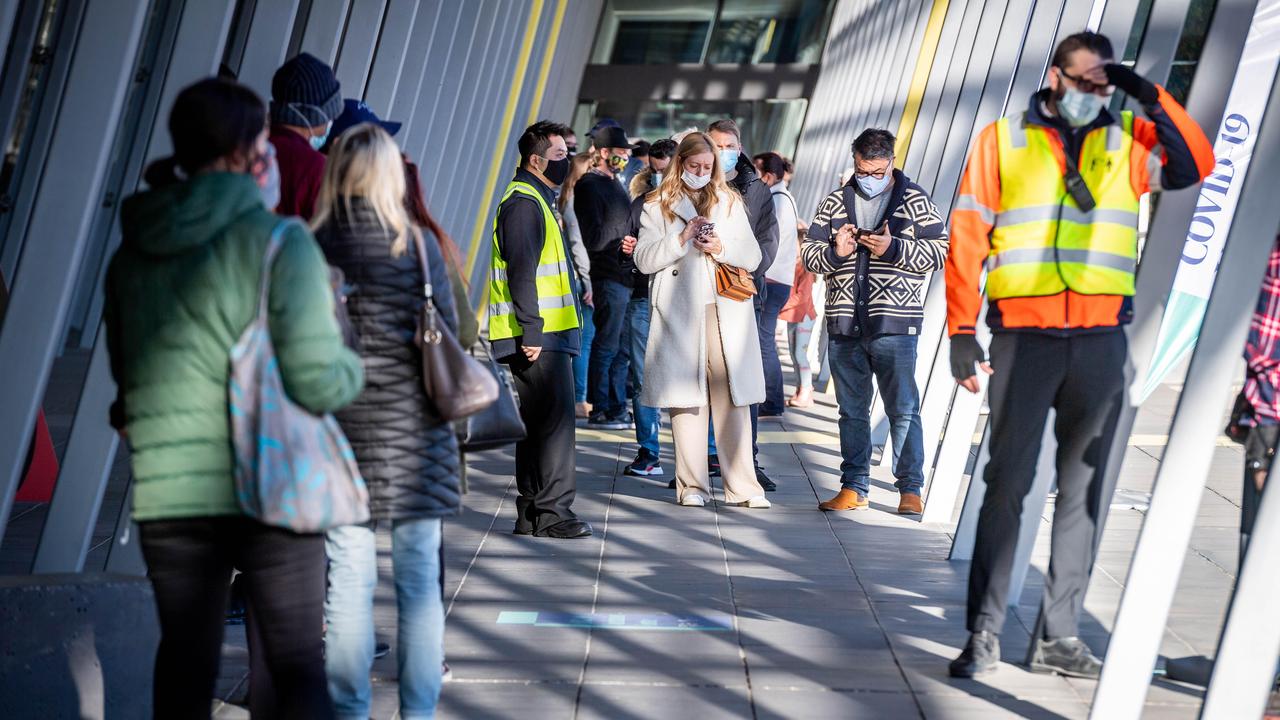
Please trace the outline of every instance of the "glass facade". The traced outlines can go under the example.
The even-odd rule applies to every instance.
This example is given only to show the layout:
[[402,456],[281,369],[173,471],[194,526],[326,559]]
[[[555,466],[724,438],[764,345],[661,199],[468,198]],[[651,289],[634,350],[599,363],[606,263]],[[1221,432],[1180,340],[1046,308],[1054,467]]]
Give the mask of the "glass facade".
[[639,64],[699,64],[817,63],[820,56],[832,3],[822,0],[702,0],[679,2],[672,0],[607,0],[592,58],[594,64],[634,65]]
[[[745,81],[731,75],[756,65],[816,65],[820,60],[834,3],[827,0],[607,0],[587,70],[589,78],[593,67],[673,65],[700,66],[680,68],[681,81],[644,83],[638,75],[634,86],[658,87],[649,98],[632,87],[618,88],[616,83],[594,83],[594,90],[585,89],[572,124],[581,131],[605,117],[618,121],[632,136],[652,140],[692,127],[704,127],[716,119],[731,117],[738,121],[744,132],[743,143],[750,153],[773,150],[788,156],[793,155],[808,105],[807,92],[785,91],[777,78],[749,99],[711,100],[681,96],[680,86],[736,86]],[[636,72],[653,74],[659,70],[636,68]]]

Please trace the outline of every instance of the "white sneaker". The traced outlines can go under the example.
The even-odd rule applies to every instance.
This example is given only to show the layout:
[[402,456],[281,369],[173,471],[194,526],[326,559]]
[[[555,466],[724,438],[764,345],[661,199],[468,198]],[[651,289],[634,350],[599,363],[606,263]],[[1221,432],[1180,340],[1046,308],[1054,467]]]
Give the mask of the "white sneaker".
[[695,493],[690,493],[680,500],[680,504],[684,506],[699,507],[703,507],[706,505],[707,499],[702,495]]
[[763,496],[753,496],[744,505],[749,508],[762,509],[771,508],[772,505],[770,501]]

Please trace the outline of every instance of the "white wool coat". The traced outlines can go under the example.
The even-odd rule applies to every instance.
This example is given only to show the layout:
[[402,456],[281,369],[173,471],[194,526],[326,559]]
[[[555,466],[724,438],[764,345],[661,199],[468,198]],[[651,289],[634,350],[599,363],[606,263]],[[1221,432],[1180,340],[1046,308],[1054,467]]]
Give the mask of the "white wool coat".
[[[728,374],[732,402],[739,407],[763,402],[766,392],[753,300],[736,301],[719,295],[707,277],[714,267],[708,256],[689,243],[682,245],[680,235],[687,223],[681,217],[692,218],[696,213],[687,197],[677,209],[677,217],[669,222],[657,202],[645,203],[634,258],[638,270],[650,276],[651,322],[646,353],[641,402],[647,406],[659,408],[696,408],[708,404],[707,371],[706,306],[714,298]],[[741,198],[722,195],[710,217],[723,246],[719,261],[752,272],[763,258]]]

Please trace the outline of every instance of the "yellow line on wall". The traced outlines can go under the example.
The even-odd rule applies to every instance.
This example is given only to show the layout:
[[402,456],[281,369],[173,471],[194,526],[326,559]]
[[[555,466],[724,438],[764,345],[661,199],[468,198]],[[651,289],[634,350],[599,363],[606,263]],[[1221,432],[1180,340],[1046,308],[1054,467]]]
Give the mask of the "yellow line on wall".
[[568,0],[558,0],[557,6],[548,38],[547,48],[544,52],[538,81],[534,94],[526,124],[531,125],[538,121],[538,117],[544,96],[560,33],[567,8]]
[[513,72],[508,96],[499,128],[499,133],[486,182],[483,188],[483,199],[478,211],[466,266],[467,278],[472,277],[475,263],[484,235],[495,189],[502,169],[501,165],[512,130],[512,125],[528,67],[533,44],[536,37],[538,25],[541,19],[544,0],[532,0],[533,6],[530,12]]
[[910,86],[901,122],[897,133],[896,164],[900,169],[905,160],[916,124],[927,83],[934,61],[948,5],[950,0],[934,0]]

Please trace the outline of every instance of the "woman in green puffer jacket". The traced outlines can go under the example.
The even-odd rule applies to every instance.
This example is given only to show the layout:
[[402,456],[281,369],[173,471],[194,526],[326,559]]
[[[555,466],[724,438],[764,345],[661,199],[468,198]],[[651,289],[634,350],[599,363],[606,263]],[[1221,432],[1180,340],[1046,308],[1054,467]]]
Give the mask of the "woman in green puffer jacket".
[[[183,90],[168,119],[174,150],[174,180],[127,199],[122,211],[123,240],[108,269],[105,319],[111,368],[119,389],[111,421],[129,439],[134,476],[133,509],[159,612],[162,636],[156,664],[153,705],[156,717],[207,716],[218,671],[224,614],[233,566],[247,575],[249,608],[259,621],[282,717],[328,718],[333,716],[324,670],[322,629],[325,588],[324,535],[301,535],[265,525],[243,515],[235,499],[227,388],[231,348],[255,315],[263,259],[272,232],[282,220],[268,210],[250,169],[267,155],[266,107],[251,90],[231,82],[209,79]],[[269,328],[286,391],[297,404],[315,413],[331,412],[354,400],[364,384],[360,359],[342,344],[325,257],[304,225],[295,221],[286,232],[270,273]],[[166,173],[151,171],[149,181]]]

